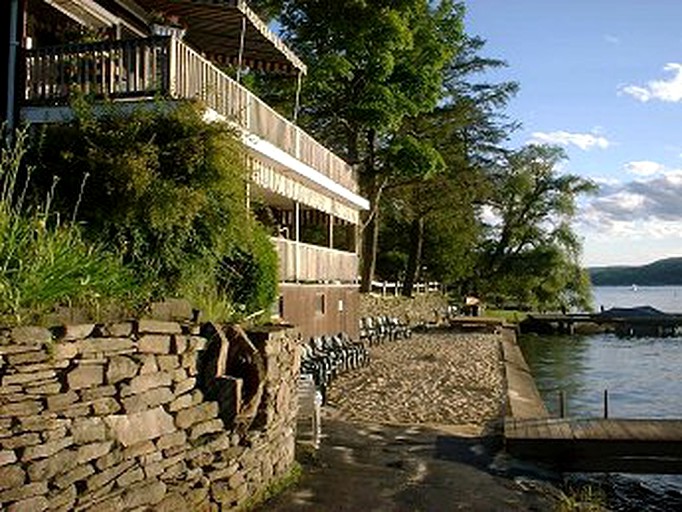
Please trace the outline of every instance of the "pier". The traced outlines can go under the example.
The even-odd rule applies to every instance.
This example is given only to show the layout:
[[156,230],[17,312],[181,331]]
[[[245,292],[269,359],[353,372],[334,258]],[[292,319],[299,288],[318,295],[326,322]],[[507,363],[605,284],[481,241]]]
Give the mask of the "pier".
[[522,419],[506,418],[504,432],[507,451],[513,456],[545,463],[561,471],[678,474],[682,473],[682,420],[652,419],[598,419],[552,418]]
[[520,324],[521,332],[527,333],[550,334],[574,334],[576,326],[590,324],[598,328],[614,332],[622,336],[649,336],[660,337],[677,335],[682,329],[682,314],[665,313],[647,306],[633,308],[615,308],[597,313],[573,313],[529,314],[525,320]]
[[[548,413],[512,331],[504,330],[502,340],[502,350],[507,386],[507,412],[504,421],[504,438],[506,450],[512,456],[541,463],[559,471],[572,472],[598,472],[682,474],[682,419],[609,419],[608,393],[604,392],[604,418],[552,418]],[[565,396],[561,394],[561,411],[565,413]]]

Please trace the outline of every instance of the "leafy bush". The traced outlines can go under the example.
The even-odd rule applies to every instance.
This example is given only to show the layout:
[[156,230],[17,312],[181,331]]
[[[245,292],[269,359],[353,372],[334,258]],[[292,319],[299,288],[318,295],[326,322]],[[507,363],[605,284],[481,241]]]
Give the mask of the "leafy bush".
[[[112,301],[122,304],[132,303],[134,284],[131,273],[125,269],[119,260],[96,245],[89,245],[84,242],[77,226],[61,224],[50,217],[50,195],[44,204],[42,212],[30,211],[24,207],[24,187],[19,185],[19,174],[26,147],[26,132],[18,132],[12,144],[8,135],[0,160],[0,181],[2,188],[0,199],[0,314],[5,322],[15,323],[34,322],[57,305],[68,305],[84,307],[96,315],[99,309]],[[24,177],[26,181],[30,176],[30,168]]]
[[[241,144],[227,123],[205,121],[201,105],[190,102],[150,105],[131,110],[112,104],[96,109],[78,101],[74,123],[46,128],[37,155],[36,186],[33,193],[39,197],[49,188],[53,174],[58,177],[55,206],[64,216],[76,211],[88,239],[103,242],[120,254],[154,299],[182,295],[194,300],[197,306],[213,310],[213,314],[220,316],[251,312],[266,308],[275,297],[276,257],[269,241],[247,209],[247,172]],[[87,184],[81,194],[81,185],[85,179]]]

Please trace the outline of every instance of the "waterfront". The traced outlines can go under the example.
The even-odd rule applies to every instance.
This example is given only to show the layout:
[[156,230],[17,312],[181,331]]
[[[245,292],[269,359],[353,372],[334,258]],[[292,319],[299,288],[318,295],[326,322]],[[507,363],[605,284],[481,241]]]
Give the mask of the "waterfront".
[[[603,391],[609,390],[609,413],[611,417],[636,418],[682,418],[682,337],[654,338],[619,338],[612,334],[601,334],[582,336],[524,336],[519,340],[522,350],[534,376],[539,391],[551,413],[558,414],[560,390],[566,394],[568,416],[600,417],[603,413]],[[610,477],[610,484],[618,494],[624,510],[637,509],[644,505],[652,510],[674,509],[682,504],[682,476],[656,477]],[[649,305],[666,312],[682,313],[682,287],[604,287],[594,289],[594,303],[597,308],[630,307]],[[654,500],[660,502],[653,509],[651,504]],[[590,477],[587,481],[595,481],[595,477]]]

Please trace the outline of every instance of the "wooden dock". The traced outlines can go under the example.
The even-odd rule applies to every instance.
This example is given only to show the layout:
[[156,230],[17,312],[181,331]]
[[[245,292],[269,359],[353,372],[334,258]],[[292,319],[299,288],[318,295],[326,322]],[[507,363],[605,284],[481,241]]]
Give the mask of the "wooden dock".
[[507,451],[513,456],[545,463],[561,471],[677,474],[682,473],[682,420],[598,419],[552,418],[522,419],[506,418],[504,432]]
[[628,314],[608,314],[609,311],[599,313],[537,314],[529,314],[520,325],[521,332],[532,332],[540,334],[573,334],[577,325],[591,324],[598,328],[608,330],[624,336],[651,336],[658,337],[678,335],[682,330],[682,314],[673,314],[661,313],[657,315],[650,315],[638,314],[637,310],[643,308],[630,308],[633,310]]

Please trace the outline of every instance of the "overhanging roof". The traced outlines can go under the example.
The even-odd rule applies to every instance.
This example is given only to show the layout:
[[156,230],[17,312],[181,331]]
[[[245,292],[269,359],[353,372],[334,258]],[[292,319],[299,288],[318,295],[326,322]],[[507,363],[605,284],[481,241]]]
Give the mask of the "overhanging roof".
[[181,23],[187,28],[186,41],[215,61],[236,64],[239,58],[240,38],[244,21],[246,25],[243,53],[243,64],[252,67],[290,73],[300,72],[304,74],[308,71],[306,66],[262,20],[249,8],[244,0],[135,0],[150,12],[158,12],[178,17]]

